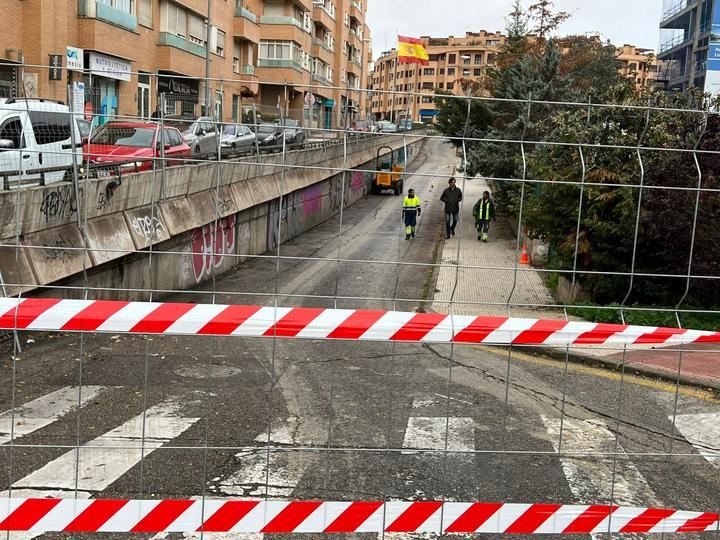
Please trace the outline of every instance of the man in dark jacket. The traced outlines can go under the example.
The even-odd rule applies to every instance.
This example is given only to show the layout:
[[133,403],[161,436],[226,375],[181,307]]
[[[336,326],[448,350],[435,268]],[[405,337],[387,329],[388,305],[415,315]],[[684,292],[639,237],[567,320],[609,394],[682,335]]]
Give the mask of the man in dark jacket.
[[445,213],[446,235],[447,239],[455,235],[455,229],[459,219],[460,203],[462,200],[462,193],[460,189],[456,187],[456,182],[455,178],[450,178],[449,183],[449,187],[444,190],[441,196],[441,201],[445,203]]
[[473,209],[473,214],[475,218],[476,229],[478,230],[478,241],[487,242],[489,237],[489,233],[490,219],[494,222],[496,221],[495,205],[490,197],[489,191],[484,191],[483,196],[475,205]]

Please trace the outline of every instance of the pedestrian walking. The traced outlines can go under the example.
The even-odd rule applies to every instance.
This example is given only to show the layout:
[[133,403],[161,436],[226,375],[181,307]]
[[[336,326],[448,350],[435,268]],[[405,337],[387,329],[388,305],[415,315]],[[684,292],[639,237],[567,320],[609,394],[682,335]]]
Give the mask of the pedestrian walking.
[[456,187],[456,182],[455,178],[449,178],[449,186],[443,192],[441,196],[441,201],[445,203],[445,210],[446,239],[450,239],[450,237],[455,235],[455,229],[459,221],[460,203],[463,197],[460,189]]
[[491,199],[489,191],[484,191],[482,198],[476,203],[473,209],[473,214],[475,218],[475,224],[478,231],[478,241],[487,242],[489,238],[490,219],[494,222],[496,221],[496,214],[494,202]]
[[406,240],[408,240],[415,237],[415,232],[417,224],[417,217],[421,214],[420,199],[416,196],[413,189],[408,189],[408,196],[404,198],[403,205],[402,214],[405,226]]

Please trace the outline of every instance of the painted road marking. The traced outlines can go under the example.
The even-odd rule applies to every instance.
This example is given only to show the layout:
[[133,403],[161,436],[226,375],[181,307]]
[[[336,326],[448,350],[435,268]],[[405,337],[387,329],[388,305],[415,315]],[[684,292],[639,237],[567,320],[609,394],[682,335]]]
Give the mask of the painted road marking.
[[[565,418],[562,427],[562,444],[560,448],[560,419],[541,416],[555,450],[575,454],[610,454],[617,452],[618,456],[615,462],[611,455],[565,456],[560,458],[562,468],[570,489],[578,503],[660,507],[662,506],[654,492],[640,472],[630,460],[621,445],[616,443],[615,437],[602,422],[595,420],[580,420]],[[606,518],[595,530],[601,530],[609,525]],[[591,538],[602,538],[600,534],[594,533]]]
[[[720,469],[720,413],[702,413],[698,414],[678,415],[675,419],[675,425],[677,429],[687,441],[695,447],[705,459],[715,467]],[[668,418],[672,421],[672,415]]]
[[565,418],[562,428],[562,447],[559,449],[560,437],[560,418],[542,418],[555,450],[575,454],[590,453],[595,454],[599,453],[610,454],[617,452],[619,457],[615,460],[615,472],[613,476],[613,459],[612,455],[600,456],[561,456],[562,467],[571,490],[580,503],[589,504],[609,504],[612,495],[612,503],[617,505],[661,507],[662,505],[641,473],[629,459],[621,445],[617,444],[615,437],[602,422],[594,420],[580,420]]
[[[88,499],[105,489],[154,451],[189,429],[200,418],[185,418],[177,416],[180,406],[176,401],[169,400],[147,410],[145,415],[140,415],[80,447],[79,454],[74,450],[68,452],[13,484],[12,495],[16,497],[55,498],[69,498]],[[39,533],[11,533],[10,538],[14,540],[28,540],[43,534]],[[143,416],[145,416],[145,437],[143,446]],[[10,497],[10,492],[0,492],[0,497]],[[75,468],[77,459],[79,464],[79,471]]]
[[[715,403],[720,403],[716,392],[680,385],[679,390],[675,384],[627,373],[623,374],[603,368],[599,368],[581,364],[571,360],[567,365],[568,373],[575,373],[618,381],[622,380],[626,383],[653,389],[662,392],[674,394],[677,392],[681,395]],[[520,347],[512,349],[511,359],[528,363],[565,370],[567,363],[563,360],[558,360],[522,352]],[[475,346],[476,349],[507,360],[508,356],[507,350],[501,353],[497,347]]]
[[107,387],[99,386],[83,386],[79,397],[78,387],[73,386],[62,388],[17,407],[13,410],[8,410],[0,414],[0,445],[5,444],[11,441],[11,430],[14,415],[14,440],[30,434],[49,425],[77,409],[78,403],[82,406],[99,395]]
[[[416,416],[411,413],[405,432],[403,444],[404,449],[441,451],[472,452],[475,448],[474,419],[469,417],[431,417],[427,415],[428,409],[445,406],[443,401],[433,396],[416,397],[413,402],[413,413],[423,412],[422,416]],[[413,454],[418,452],[403,452],[403,454]]]

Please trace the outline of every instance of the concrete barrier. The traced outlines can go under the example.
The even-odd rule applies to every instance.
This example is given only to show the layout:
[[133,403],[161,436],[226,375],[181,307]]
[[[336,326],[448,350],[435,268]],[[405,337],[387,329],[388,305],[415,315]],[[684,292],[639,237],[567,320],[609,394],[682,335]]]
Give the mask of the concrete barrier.
[[[13,243],[16,223],[12,217],[19,204],[22,211],[20,227],[25,247],[18,256],[18,266],[2,261],[0,273],[19,276],[16,281],[27,284],[26,290],[59,282],[83,286],[168,289],[189,287],[238,265],[245,256],[264,253],[326,220],[367,193],[373,173],[330,171],[328,167],[339,169],[350,167],[374,169],[375,151],[388,137],[348,142],[347,159],[343,144],[326,145],[314,152],[291,151],[283,158],[282,154],[262,155],[262,163],[252,156],[219,164],[211,163],[142,173],[83,181],[79,187],[80,202],[75,201],[73,185],[59,184],[15,192],[0,192],[0,233]],[[144,250],[154,245],[152,268],[142,253],[123,256],[123,251]],[[78,227],[78,213],[92,258],[73,248],[85,246],[83,235]],[[104,265],[102,271],[90,273],[81,279],[83,267]],[[403,146],[403,140],[395,138],[390,141],[398,153]],[[279,239],[277,228],[278,220],[283,225]],[[213,251],[218,251],[218,259],[211,261]],[[219,238],[223,243],[213,246],[212,241]],[[113,293],[102,293],[103,298],[113,297]],[[128,298],[126,292],[116,297]],[[13,259],[16,250],[9,248]],[[142,299],[143,294],[130,296]]]
[[38,285],[45,285],[82,272],[85,269],[89,269],[92,265],[86,250],[81,248],[87,248],[80,231],[76,225],[65,225],[57,228],[43,230],[26,236],[23,240],[35,280]]
[[164,242],[170,239],[170,235],[162,213],[158,205],[154,205],[149,207],[145,207],[128,211],[123,214],[126,221],[127,227],[133,241],[136,250],[140,250],[145,249],[154,244]]
[[95,267],[127,255],[135,249],[135,245],[129,231],[123,214],[113,214],[88,221],[86,231],[87,243],[90,248],[90,258]]
[[0,288],[0,295],[14,296],[34,289],[37,285],[34,274],[32,270],[24,247],[21,246],[17,247],[0,247],[0,274],[5,288]]

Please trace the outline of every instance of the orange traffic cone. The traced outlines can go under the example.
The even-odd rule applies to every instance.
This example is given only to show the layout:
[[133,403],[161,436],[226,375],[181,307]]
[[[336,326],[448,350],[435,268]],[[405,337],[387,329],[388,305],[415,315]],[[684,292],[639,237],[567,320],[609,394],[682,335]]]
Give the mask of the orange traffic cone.
[[529,265],[530,263],[528,254],[526,246],[523,243],[522,251],[519,263],[521,265]]

